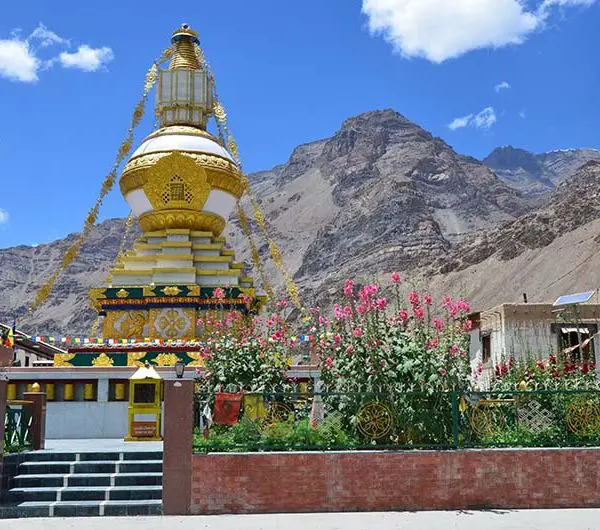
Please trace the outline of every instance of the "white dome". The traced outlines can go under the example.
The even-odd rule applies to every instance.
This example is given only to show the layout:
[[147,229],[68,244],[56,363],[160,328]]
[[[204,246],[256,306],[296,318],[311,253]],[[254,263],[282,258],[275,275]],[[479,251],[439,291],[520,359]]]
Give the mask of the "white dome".
[[165,134],[147,139],[136,149],[131,158],[134,158],[140,155],[156,152],[172,151],[174,150],[179,151],[196,152],[214,154],[222,157],[234,162],[230,154],[223,147],[213,140],[204,136],[180,134]]

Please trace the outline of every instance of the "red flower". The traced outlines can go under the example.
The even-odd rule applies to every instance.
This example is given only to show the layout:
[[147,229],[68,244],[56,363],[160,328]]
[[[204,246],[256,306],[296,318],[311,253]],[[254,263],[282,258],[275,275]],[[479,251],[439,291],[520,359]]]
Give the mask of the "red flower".
[[427,293],[426,292],[423,296],[423,301],[425,305],[431,305],[433,300],[431,295]]
[[392,282],[396,284],[401,282],[401,277],[399,273],[397,272],[392,272],[391,274],[391,278]]

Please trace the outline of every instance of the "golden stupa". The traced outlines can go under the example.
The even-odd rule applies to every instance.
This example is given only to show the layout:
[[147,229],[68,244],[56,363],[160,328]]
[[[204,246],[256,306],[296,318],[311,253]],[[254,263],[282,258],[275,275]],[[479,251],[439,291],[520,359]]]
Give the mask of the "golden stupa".
[[[184,23],[172,36],[173,51],[169,67],[160,71],[157,82],[155,110],[161,127],[145,138],[124,167],[119,184],[124,197],[138,221],[143,233],[134,246],[110,272],[111,283],[106,287],[91,290],[93,305],[104,318],[102,335],[106,338],[193,338],[197,336],[196,322],[200,312],[213,307],[244,308],[243,297],[254,294],[252,279],[243,275],[243,264],[234,263],[233,251],[225,249],[222,234],[229,216],[244,190],[243,174],[228,150],[207,129],[208,120],[215,112],[213,79],[208,69],[203,66],[196,33]],[[214,290],[218,287],[225,291],[225,297],[215,302]]]

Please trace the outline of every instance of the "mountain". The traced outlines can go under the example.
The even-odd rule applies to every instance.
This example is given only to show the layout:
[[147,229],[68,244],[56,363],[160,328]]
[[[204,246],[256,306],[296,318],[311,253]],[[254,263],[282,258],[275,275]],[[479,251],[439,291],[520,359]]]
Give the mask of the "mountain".
[[527,194],[542,194],[553,190],[559,183],[568,178],[580,167],[588,161],[600,160],[600,150],[585,148],[560,150],[537,154],[521,149],[510,146],[503,146],[493,150],[483,161],[491,170],[507,184]]
[[[544,214],[535,201],[497,177],[486,165],[471,157],[459,155],[447,144],[391,109],[365,113],[347,120],[333,136],[297,147],[285,164],[249,176],[252,190],[269,223],[270,236],[279,244],[288,271],[300,286],[305,303],[325,303],[347,276],[365,280],[397,269],[414,284],[457,292],[475,268],[500,263],[501,274],[509,274],[514,260],[535,247],[561,238],[561,223],[564,217],[564,232],[581,229],[581,223],[590,223],[596,212],[591,210],[580,219],[560,202]],[[88,332],[95,317],[87,302],[89,287],[101,284],[116,255],[125,221],[108,220],[95,227],[75,263],[58,283],[49,301],[31,316],[25,312],[39,286],[54,269],[75,235],[35,248],[23,246],[0,250],[0,281],[4,295],[0,301],[0,321],[11,321],[14,315],[25,315],[21,324],[26,331],[60,335]],[[515,250],[509,251],[511,240],[500,237],[505,226],[518,235],[520,224],[539,213],[541,217],[533,224],[543,226],[544,215],[552,225],[552,235],[540,231],[528,244],[526,234],[515,242]],[[249,249],[236,217],[232,217],[225,234],[238,259],[251,266]],[[269,244],[254,225],[254,235],[268,277],[277,288],[283,285],[281,275],[270,258]],[[522,287],[509,291],[499,286],[495,294],[485,289],[469,290],[478,304],[485,305],[499,297],[512,298]],[[578,208],[589,198],[580,188]],[[562,274],[560,258],[552,256],[558,273]],[[241,201],[247,213],[253,215],[248,199]],[[496,252],[490,240],[503,246]]]

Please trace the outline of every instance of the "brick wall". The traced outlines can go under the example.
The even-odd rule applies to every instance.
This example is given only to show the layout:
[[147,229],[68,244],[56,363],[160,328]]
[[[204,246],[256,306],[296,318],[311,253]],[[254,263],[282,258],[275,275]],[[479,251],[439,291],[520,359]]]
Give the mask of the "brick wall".
[[499,450],[372,452],[212,454],[204,455],[197,454],[192,457],[192,487],[191,514],[333,511],[505,508],[537,508],[600,507],[600,475],[598,471],[599,449],[509,449]]

